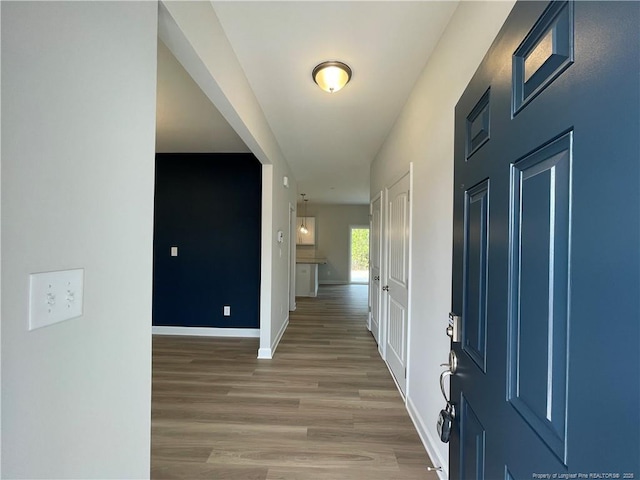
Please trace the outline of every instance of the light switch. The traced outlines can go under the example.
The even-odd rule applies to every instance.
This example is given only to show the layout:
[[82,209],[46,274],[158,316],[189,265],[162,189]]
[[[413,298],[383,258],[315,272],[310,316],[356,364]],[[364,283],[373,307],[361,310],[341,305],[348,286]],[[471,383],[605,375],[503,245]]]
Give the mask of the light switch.
[[223,315],[226,316],[230,316],[230,306],[224,306],[223,309]]
[[178,255],[178,247],[176,246],[171,246],[170,252],[171,250],[171,256],[173,257],[177,257]]
[[30,286],[29,331],[76,317],[83,315],[83,289],[84,269],[70,270],[30,274]]

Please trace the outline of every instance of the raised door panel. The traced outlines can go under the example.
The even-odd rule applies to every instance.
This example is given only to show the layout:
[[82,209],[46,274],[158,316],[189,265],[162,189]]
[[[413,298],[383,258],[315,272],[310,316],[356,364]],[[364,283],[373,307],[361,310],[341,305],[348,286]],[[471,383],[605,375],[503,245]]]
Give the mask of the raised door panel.
[[472,408],[467,399],[463,396],[460,406],[460,431],[461,443],[460,466],[461,478],[466,479],[470,479],[485,480],[486,434],[485,429]]
[[487,327],[487,299],[489,231],[489,181],[485,180],[465,193],[464,228],[464,255],[463,320],[462,342],[464,351],[468,354],[482,371],[486,371]]
[[568,300],[569,290],[569,230],[571,170],[571,145],[572,133],[568,133],[518,161],[512,166],[511,187],[510,302],[508,351],[510,368],[508,383],[508,400],[562,462],[566,462],[566,416],[568,412],[567,397],[568,338],[567,333],[570,313]]

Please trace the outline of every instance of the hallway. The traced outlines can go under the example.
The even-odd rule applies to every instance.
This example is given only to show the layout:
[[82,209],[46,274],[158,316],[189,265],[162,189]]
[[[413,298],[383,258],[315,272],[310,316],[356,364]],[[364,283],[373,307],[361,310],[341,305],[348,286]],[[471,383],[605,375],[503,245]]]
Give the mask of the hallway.
[[365,324],[367,313],[367,286],[363,285],[321,286],[317,298],[297,298],[297,312],[292,312],[289,326],[272,360],[256,360],[257,339],[154,336],[153,342],[152,442],[151,478],[190,478],[286,480],[343,479],[391,480],[436,479],[436,474],[425,471],[429,460],[390,375]]

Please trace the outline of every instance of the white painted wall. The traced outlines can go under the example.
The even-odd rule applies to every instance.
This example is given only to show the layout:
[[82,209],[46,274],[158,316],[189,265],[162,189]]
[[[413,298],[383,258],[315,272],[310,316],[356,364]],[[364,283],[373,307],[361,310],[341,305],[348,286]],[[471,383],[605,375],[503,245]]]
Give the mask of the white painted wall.
[[[2,398],[2,346],[1,348],[2,342],[1,328],[2,322],[2,292],[1,273],[0,276],[0,478],[2,478]],[[1,182],[2,177],[1,173],[2,167],[2,142],[1,138],[2,136],[0,133],[0,267],[2,264],[2,244],[1,240],[2,236],[1,207],[1,199],[2,195]],[[2,31],[1,27],[2,21],[2,4],[0,1],[0,53],[2,49],[2,44],[1,40],[2,36]],[[1,80],[2,76],[1,61],[0,62],[0,93],[2,89],[2,82]],[[1,107],[0,110],[0,132],[1,130],[2,120]]]
[[270,241],[268,245],[271,251],[271,281],[270,286],[271,292],[271,317],[270,348],[272,356],[288,324],[289,318],[289,286],[288,282],[289,268],[289,242],[277,243],[277,233],[280,229],[284,234],[288,234],[289,224],[289,205],[295,202],[296,197],[295,182],[288,188],[283,187],[283,177],[288,175],[290,183],[295,179],[286,161],[282,160],[272,162],[271,196],[272,200],[271,207],[271,231],[265,231],[263,243],[266,236]]
[[[157,8],[154,2],[2,2],[2,170],[1,174],[2,282],[2,478],[148,478],[150,462],[151,331],[152,239],[156,82]],[[85,267],[84,316],[29,332],[27,328],[29,273]]]
[[412,232],[412,298],[410,306],[412,323],[410,330],[407,405],[435,464],[448,470],[448,447],[438,440],[435,423],[439,411],[444,405],[438,382],[440,364],[447,361],[449,340],[445,333],[450,308],[453,199],[454,106],[485,54],[514,4],[510,1],[479,1],[461,2],[414,88],[406,104],[371,167],[371,187],[372,197],[409,168],[409,162],[414,162],[414,178]]
[[248,148],[173,55],[160,39],[158,45],[158,62],[156,128],[156,151],[164,153],[179,152],[221,153],[226,152],[249,152]]
[[295,203],[296,189],[283,187],[283,177],[288,175],[291,186],[295,185],[295,179],[231,46],[210,2],[161,1],[159,15],[159,36],[213,104],[263,165],[263,200],[262,229],[261,329],[259,353],[260,358],[271,358],[288,321],[288,257],[276,240],[277,230],[288,232],[288,203]]
[[[349,283],[350,265],[350,226],[369,226],[369,205],[341,205],[313,204],[307,201],[307,216],[315,218],[316,246],[297,246],[298,257],[310,256],[316,252],[327,259],[327,265],[319,265],[318,278],[320,283]],[[298,213],[303,212],[304,207],[298,203]]]

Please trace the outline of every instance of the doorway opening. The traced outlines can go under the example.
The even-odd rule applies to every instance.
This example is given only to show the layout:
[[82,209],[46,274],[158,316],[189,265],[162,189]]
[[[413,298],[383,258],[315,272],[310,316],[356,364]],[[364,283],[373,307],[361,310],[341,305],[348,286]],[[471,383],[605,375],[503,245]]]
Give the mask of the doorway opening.
[[350,226],[350,283],[369,284],[369,226]]

